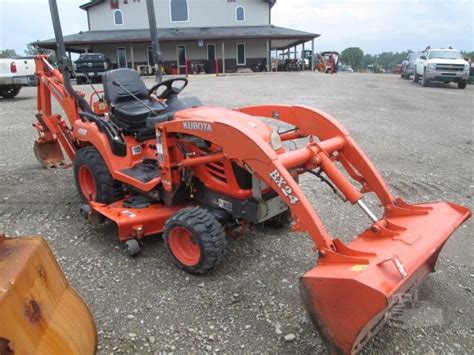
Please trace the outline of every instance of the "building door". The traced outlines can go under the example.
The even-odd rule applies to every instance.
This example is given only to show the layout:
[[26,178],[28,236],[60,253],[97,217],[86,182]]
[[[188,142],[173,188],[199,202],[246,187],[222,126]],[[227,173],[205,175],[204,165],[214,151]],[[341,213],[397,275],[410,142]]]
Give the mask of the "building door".
[[246,65],[246,60],[245,45],[244,43],[240,43],[236,45],[237,58],[237,65]]
[[206,68],[206,72],[207,71],[215,73],[216,67],[215,69],[216,50],[216,45],[214,44],[208,44],[207,47],[207,56],[209,68]]
[[127,56],[126,48],[122,47],[118,48],[117,49],[117,59],[118,67],[121,68],[126,68],[128,67],[128,63]]
[[179,74],[184,73],[185,73],[186,69],[186,47],[183,45],[178,45],[177,48],[178,66],[178,70]]

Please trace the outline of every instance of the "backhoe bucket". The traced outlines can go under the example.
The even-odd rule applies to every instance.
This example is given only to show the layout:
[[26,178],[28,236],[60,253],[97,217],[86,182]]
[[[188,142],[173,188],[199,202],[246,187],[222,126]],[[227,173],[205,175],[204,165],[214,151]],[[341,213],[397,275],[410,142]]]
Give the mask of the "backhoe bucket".
[[303,301],[312,321],[333,352],[346,354],[359,352],[365,343],[390,319],[390,311],[394,306],[403,302],[434,268],[441,249],[451,235],[470,215],[470,211],[463,207],[448,203],[440,203],[417,205],[409,205],[398,199],[396,205],[386,209],[385,217],[345,246],[340,240],[335,240],[336,252],[322,251],[318,264],[301,278],[300,287]]
[[44,141],[36,140],[33,148],[35,156],[38,161],[43,167],[48,168],[59,167],[64,165],[64,156],[62,152],[60,144],[57,140],[51,141]]

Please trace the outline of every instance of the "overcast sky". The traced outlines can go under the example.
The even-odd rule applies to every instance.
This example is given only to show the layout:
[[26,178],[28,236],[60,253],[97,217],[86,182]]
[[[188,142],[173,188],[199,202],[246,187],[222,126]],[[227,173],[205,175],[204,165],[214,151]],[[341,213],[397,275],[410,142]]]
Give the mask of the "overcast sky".
[[[411,1],[379,0],[278,0],[272,12],[272,21],[275,25],[308,31],[321,34],[316,43],[316,50],[342,50],[347,47],[358,46],[366,53],[376,54],[385,51],[402,51],[408,49],[421,49],[429,45],[433,47],[443,47],[452,46],[459,49],[470,51],[474,51],[474,0],[415,0]],[[22,55],[26,44],[36,40],[53,38],[53,33],[47,0],[0,0],[0,49],[12,48]],[[86,12],[77,8],[87,0],[58,0],[64,34],[71,34],[87,29],[87,21]]]

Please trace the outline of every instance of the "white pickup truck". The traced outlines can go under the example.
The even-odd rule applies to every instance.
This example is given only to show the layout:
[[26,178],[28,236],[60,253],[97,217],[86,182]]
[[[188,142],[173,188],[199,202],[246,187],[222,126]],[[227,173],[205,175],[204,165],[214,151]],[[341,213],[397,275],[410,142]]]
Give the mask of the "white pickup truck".
[[447,83],[452,82],[456,82],[459,89],[465,89],[469,78],[470,64],[464,60],[460,51],[449,48],[450,49],[426,49],[419,58],[415,60],[415,64],[413,80],[416,84],[421,78],[422,86],[426,87],[430,82],[435,81]]
[[33,58],[27,57],[29,58],[18,58],[14,59],[4,58],[0,59],[0,96],[4,98],[13,98],[17,96],[23,86],[32,86],[36,85],[35,68],[35,63]]

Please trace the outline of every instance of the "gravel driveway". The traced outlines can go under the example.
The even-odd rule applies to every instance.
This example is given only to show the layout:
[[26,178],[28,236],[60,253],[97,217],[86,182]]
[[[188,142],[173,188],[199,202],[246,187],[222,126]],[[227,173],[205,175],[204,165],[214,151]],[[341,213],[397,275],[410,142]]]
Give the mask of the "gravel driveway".
[[[228,236],[228,253],[222,264],[206,276],[192,276],[176,269],[167,255],[161,238],[148,238],[140,256],[133,258],[127,256],[117,238],[113,224],[90,226],[79,216],[79,199],[75,188],[71,169],[42,170],[31,152],[36,133],[31,125],[34,121],[36,94],[35,88],[25,88],[15,100],[0,100],[0,134],[3,147],[0,156],[0,229],[11,235],[41,234],[47,239],[71,283],[88,303],[95,317],[99,333],[99,353],[205,352],[312,353],[325,352],[321,340],[307,319],[299,298],[298,277],[313,266],[315,259],[309,239],[300,234],[270,230],[248,230]],[[283,74],[192,78],[183,96],[195,95],[208,104],[234,107],[262,103],[306,104],[324,110],[341,121],[380,170],[394,193],[412,202],[447,200],[472,208],[474,85],[462,91],[452,84],[425,88],[394,75],[289,73]],[[412,321],[387,325],[364,349],[364,353],[470,353],[474,347],[474,315],[473,292],[474,277],[472,224],[469,220],[448,242],[439,258],[438,272],[430,276],[418,292],[419,304]],[[363,230],[370,223],[357,208],[345,205],[316,180],[303,176],[301,183],[331,234],[348,239]],[[83,91],[91,92],[87,86],[80,86]]]

